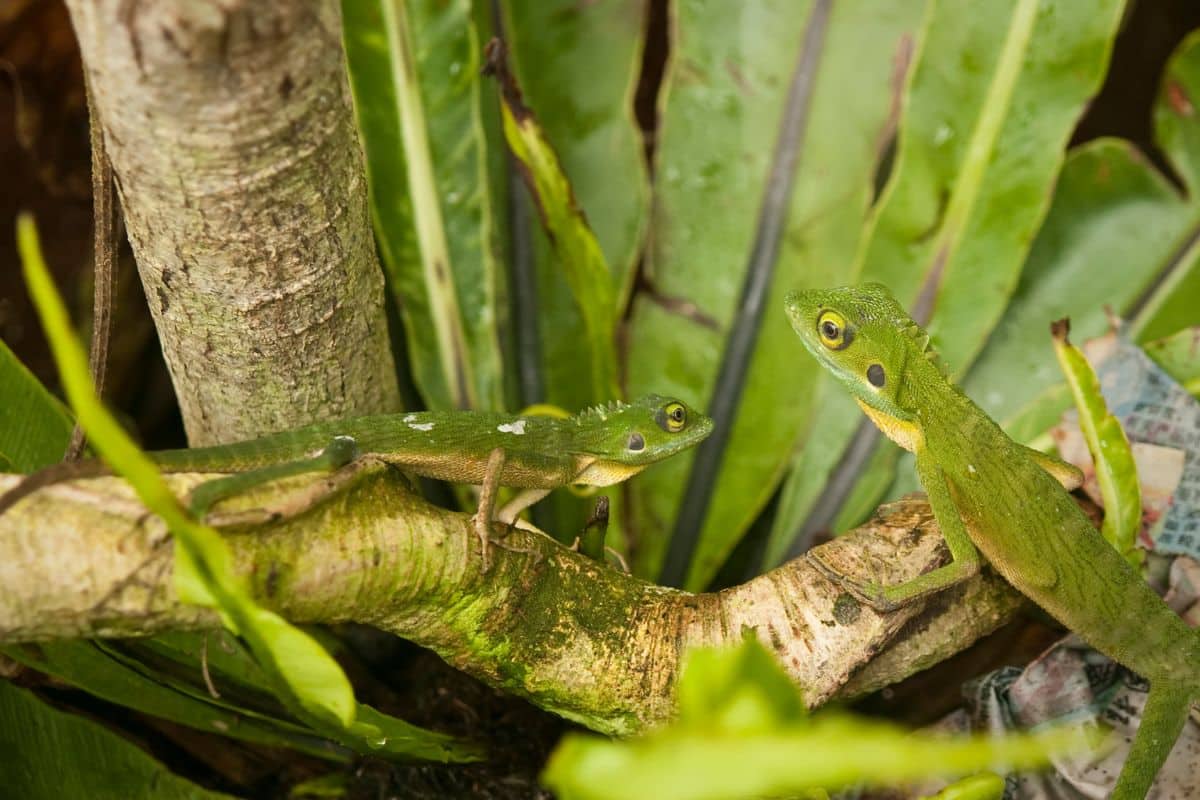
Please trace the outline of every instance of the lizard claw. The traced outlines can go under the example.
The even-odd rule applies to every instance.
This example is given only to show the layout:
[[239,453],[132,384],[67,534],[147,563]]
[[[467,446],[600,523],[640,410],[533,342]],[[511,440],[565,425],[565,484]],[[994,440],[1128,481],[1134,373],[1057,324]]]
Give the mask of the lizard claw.
[[484,519],[481,514],[477,514],[472,517],[472,524],[480,543],[481,555],[484,575],[490,571],[490,552],[491,534],[489,521]]
[[842,588],[856,599],[880,613],[890,613],[905,605],[887,597],[886,587],[872,581],[865,581],[845,575],[826,562],[820,555],[809,553],[807,557],[810,563],[825,577]]

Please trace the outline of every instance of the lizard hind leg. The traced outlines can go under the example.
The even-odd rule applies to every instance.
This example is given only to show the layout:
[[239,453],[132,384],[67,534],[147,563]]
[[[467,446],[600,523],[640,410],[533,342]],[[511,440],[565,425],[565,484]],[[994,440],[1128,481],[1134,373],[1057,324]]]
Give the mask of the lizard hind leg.
[[203,520],[212,506],[221,501],[272,481],[305,473],[337,470],[353,461],[359,453],[356,441],[350,436],[336,436],[315,456],[266,466],[210,480],[197,486],[192,490],[189,500],[189,508],[196,518]]
[[1181,732],[1189,714],[1193,690],[1185,685],[1166,683],[1162,678],[1152,681],[1140,724],[1110,800],[1143,800]]

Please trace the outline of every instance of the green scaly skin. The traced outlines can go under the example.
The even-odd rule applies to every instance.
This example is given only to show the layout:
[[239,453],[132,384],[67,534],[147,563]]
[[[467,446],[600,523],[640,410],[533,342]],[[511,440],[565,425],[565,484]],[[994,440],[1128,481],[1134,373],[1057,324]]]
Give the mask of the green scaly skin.
[[1099,650],[1150,681],[1151,687],[1140,727],[1112,796],[1118,800],[1143,799],[1185,722],[1191,701],[1200,697],[1200,635],[1174,614],[1095,528],[1055,478],[1071,469],[1015,442],[947,378],[944,367],[929,346],[929,338],[881,284],[788,294],[785,307],[792,325],[809,352],[838,379],[885,434],[915,454],[918,473],[953,558],[951,563],[903,584],[885,587],[836,576],[843,586],[876,608],[888,610],[942,589],[978,572],[981,554],[1013,586]]
[[[712,420],[671,398],[650,394],[629,404],[613,403],[563,418],[478,412],[428,412],[373,416],[321,423],[244,442],[201,448],[151,452],[148,456],[166,472],[236,473],[236,477],[216,480],[220,490],[207,493],[204,507],[256,484],[303,472],[334,468],[364,454],[417,475],[458,483],[503,485],[525,490],[525,502],[513,508],[518,512],[553,489],[570,484],[605,486],[627,479],[652,464],[699,443],[712,431]],[[98,460],[53,466],[32,475],[0,499],[0,512],[36,488],[71,478],[110,474],[108,468]],[[504,457],[493,461],[495,474],[489,474],[489,462],[497,449]]]

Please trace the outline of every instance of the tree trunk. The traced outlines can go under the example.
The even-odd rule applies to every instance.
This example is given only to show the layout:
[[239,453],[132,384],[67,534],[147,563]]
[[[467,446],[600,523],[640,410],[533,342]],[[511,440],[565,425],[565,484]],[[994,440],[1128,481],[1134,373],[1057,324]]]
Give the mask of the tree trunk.
[[103,126],[130,238],[192,445],[202,445],[252,437],[314,421],[399,410],[400,401],[384,314],[383,282],[370,227],[363,159],[354,128],[340,36],[340,14],[337,2],[221,2],[202,0],[68,0],[68,4]]

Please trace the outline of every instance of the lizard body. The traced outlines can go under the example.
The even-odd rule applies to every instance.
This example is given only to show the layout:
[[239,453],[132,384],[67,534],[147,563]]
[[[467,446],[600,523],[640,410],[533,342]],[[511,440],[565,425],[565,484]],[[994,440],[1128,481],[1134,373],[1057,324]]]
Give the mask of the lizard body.
[[1001,428],[950,381],[927,336],[882,285],[790,293],[785,306],[792,325],[807,349],[845,385],[875,424],[892,439],[915,454],[917,471],[952,555],[951,563],[900,585],[884,587],[835,576],[847,589],[878,609],[887,610],[935,592],[978,572],[980,551],[1005,580],[1099,650],[1150,681],[1151,687],[1140,727],[1112,797],[1127,800],[1143,798],[1187,718],[1190,702],[1200,696],[1200,635],[1176,615],[1099,532],[1063,488],[1062,481],[1077,483],[1073,468],[1012,441]]
[[[215,502],[259,483],[303,472],[339,467],[360,456],[368,456],[416,475],[458,483],[490,485],[489,502],[497,485],[523,490],[496,518],[511,524],[519,512],[555,488],[575,483],[601,487],[623,481],[654,463],[698,443],[711,432],[713,421],[677,400],[650,394],[633,402],[602,405],[565,418],[480,412],[415,412],[323,422],[253,440],[201,448],[158,451],[147,454],[165,472],[211,472],[231,475],[200,486],[193,494],[193,509],[201,513]],[[111,470],[100,461],[57,464],[31,475],[0,498],[0,513],[37,488],[69,479],[110,474]],[[203,493],[204,503],[194,502],[201,489],[212,486],[218,490]],[[490,508],[480,515],[486,524],[491,518]]]

